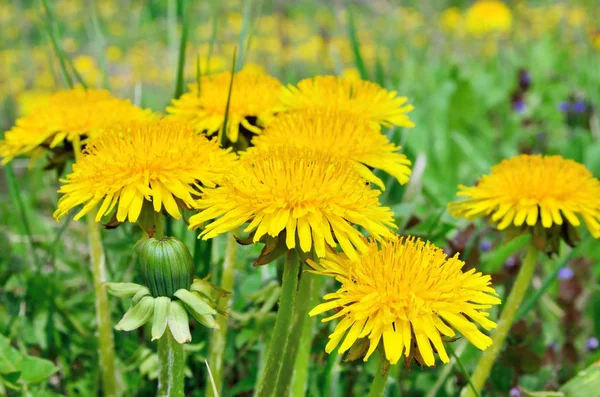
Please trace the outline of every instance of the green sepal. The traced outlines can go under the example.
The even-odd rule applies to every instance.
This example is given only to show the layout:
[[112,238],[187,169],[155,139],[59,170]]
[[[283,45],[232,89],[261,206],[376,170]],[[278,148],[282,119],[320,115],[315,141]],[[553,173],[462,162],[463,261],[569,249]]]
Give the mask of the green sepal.
[[208,328],[219,329],[217,328],[221,328],[212,315],[199,315],[193,312],[190,312],[195,319],[203,325]]
[[171,301],[169,305],[168,315],[167,320],[168,326],[175,340],[181,344],[191,342],[191,335],[189,325],[189,317],[183,305],[180,301]]
[[216,310],[214,309],[208,304],[197,294],[189,291],[185,289],[180,289],[174,293],[174,296],[180,299],[191,313],[201,315],[211,314],[215,314]]
[[152,341],[159,339],[164,333],[166,329],[167,325],[167,320],[169,307],[171,299],[167,297],[159,297],[154,299],[154,311],[152,328],[151,333],[152,337]]
[[151,295],[150,290],[146,287],[142,287],[144,288],[139,289],[133,297],[132,300],[132,306],[133,306],[137,305],[142,298],[146,296],[150,296]]
[[117,330],[130,331],[138,328],[144,324],[152,317],[154,310],[154,297],[146,296],[137,304],[133,305],[125,314],[118,324],[114,328]]
[[123,298],[133,296],[137,293],[140,289],[147,288],[141,285],[133,283],[121,283],[105,282],[104,284],[106,287],[108,293],[116,297]]
[[196,292],[207,299],[212,300],[216,300],[225,296],[230,295],[230,292],[206,280],[209,278],[202,279],[195,277],[193,282],[189,289],[192,291]]
[[267,235],[260,240],[265,244],[261,252],[256,260],[253,264],[254,267],[265,265],[275,261],[280,257],[287,253],[289,249],[286,244],[286,236],[285,231],[274,237]]
[[344,362],[352,361],[356,360],[365,356],[368,350],[370,344],[368,338],[359,338],[349,349],[345,357],[344,358]]

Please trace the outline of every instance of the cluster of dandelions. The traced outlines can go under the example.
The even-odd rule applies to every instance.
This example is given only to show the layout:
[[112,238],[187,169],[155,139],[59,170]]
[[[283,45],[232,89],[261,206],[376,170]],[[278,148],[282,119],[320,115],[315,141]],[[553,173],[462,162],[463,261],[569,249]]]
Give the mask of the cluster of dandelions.
[[[405,250],[422,243],[396,238],[393,213],[378,200],[385,183],[374,171],[379,168],[403,185],[410,177],[410,162],[382,131],[383,126],[414,127],[408,114],[412,109],[405,98],[368,81],[327,76],[306,79],[293,86],[284,87],[274,78],[249,68],[235,74],[225,73],[205,76],[186,93],[167,107],[167,118],[161,119],[101,92],[78,89],[57,94],[62,99],[59,111],[53,110],[59,101],[50,101],[18,122],[3,144],[5,160],[40,149],[48,149],[77,140],[86,144],[71,173],[61,180],[61,196],[55,216],[58,220],[72,209],[81,206],[76,219],[95,209],[96,222],[147,222],[147,213],[160,212],[179,220],[183,211],[190,211],[190,229],[200,228],[199,237],[206,238],[241,229],[250,235],[252,242],[274,245],[320,258],[309,266],[329,275],[336,273],[323,269],[334,263],[356,263],[353,281],[374,293],[393,296],[378,310],[356,310],[367,305],[374,295],[338,299],[336,308],[329,303],[325,307],[340,309],[336,318],[344,317],[331,337],[333,343],[348,331],[343,351],[354,341],[367,337],[371,340],[369,356],[383,335],[383,348],[390,363],[398,362],[397,345],[391,350],[389,330],[403,330],[406,357],[411,351],[411,334],[425,364],[432,365],[432,347],[446,360],[440,335],[451,335],[447,323],[455,327],[482,349],[490,344],[476,334],[469,319],[478,320],[488,330],[494,324],[471,314],[498,302],[496,298],[479,301],[472,296],[457,294],[454,298],[445,292],[463,284],[477,296],[492,292],[488,278],[482,277],[480,283],[470,283],[461,269],[464,264],[455,258],[448,260],[440,251],[418,249],[411,253],[419,260],[404,263]],[[385,270],[411,284],[410,278],[429,273],[440,285],[421,296],[403,288],[391,290],[366,276],[368,266],[385,252],[398,259],[388,263]],[[396,304],[416,296],[423,300],[426,309],[400,313]],[[117,118],[109,120],[87,110],[105,103],[105,112]],[[53,128],[40,128],[53,111],[58,113]],[[214,135],[227,136],[230,149],[220,148]],[[237,155],[231,150],[242,137],[245,143]],[[60,120],[65,113],[74,115],[71,123]],[[421,266],[435,258],[437,266]],[[233,77],[232,93],[228,95],[228,87]],[[399,249],[386,251],[388,243]],[[223,124],[228,103],[228,122]],[[368,241],[358,227],[371,237]]]
[[[402,356],[433,367],[436,353],[444,363],[449,359],[443,344],[457,332],[483,351],[493,342],[477,325],[488,331],[496,327],[486,311],[499,302],[489,277],[472,270],[462,271],[465,264],[456,257],[448,258],[439,248],[415,238],[395,236],[394,213],[378,201],[385,186],[378,169],[403,184],[410,180],[410,162],[382,132],[382,127],[412,127],[407,99],[370,82],[323,75],[284,88],[276,79],[255,70],[243,70],[233,76],[229,73],[206,76],[167,108],[168,117],[161,119],[101,91],[75,89],[61,94],[20,120],[0,145],[5,163],[20,154],[40,157],[40,152],[85,144],[84,150],[58,192],[63,193],[54,216],[59,219],[76,207],[82,206],[76,218],[96,209],[95,220],[111,223],[138,222],[149,235],[159,234],[160,213],[178,219],[187,212],[190,229],[201,229],[198,237],[206,239],[242,229],[252,243],[263,243],[268,253],[298,252],[310,271],[335,278],[342,286],[309,313],[315,315],[331,310],[336,313],[322,321],[339,320],[326,348],[329,353],[339,345],[340,354],[353,348],[353,356],[368,359],[377,348],[388,363],[396,364]],[[595,238],[600,232],[600,184],[583,166],[561,158],[524,155],[501,163],[474,188],[460,187],[467,200],[449,204],[452,215],[470,218],[485,215],[502,230],[509,227],[541,229],[544,245],[550,233],[579,225],[581,216]],[[161,325],[155,336],[161,336],[170,317],[178,327],[187,322],[185,307],[205,325],[215,326],[209,316],[221,311],[207,295],[194,290],[192,273],[178,279],[172,268],[159,265],[152,271],[169,273],[168,280],[180,280],[163,301],[160,294],[142,286],[115,288],[121,296],[134,295],[135,322],[130,315],[121,329],[132,329],[157,315]],[[177,341],[188,341],[185,325]],[[135,309],[138,302],[144,302],[145,309]]]

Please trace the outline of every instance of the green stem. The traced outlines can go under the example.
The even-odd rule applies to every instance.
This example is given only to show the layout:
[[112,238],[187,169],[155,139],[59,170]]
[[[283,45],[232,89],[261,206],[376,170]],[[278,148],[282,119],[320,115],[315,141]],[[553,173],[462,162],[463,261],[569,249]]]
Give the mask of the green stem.
[[[224,357],[228,328],[228,317],[224,316],[218,316],[217,322],[221,328],[213,330],[210,345],[209,360],[209,364],[212,374],[215,388],[219,394],[223,384],[223,369]],[[233,292],[235,277],[235,261],[238,245],[232,234],[228,234],[220,286],[225,290]],[[213,385],[207,382],[206,389],[206,397],[214,397]],[[231,305],[233,293],[229,297],[229,303],[227,306]]]
[[106,270],[104,253],[99,226],[95,221],[94,217],[91,213],[86,216],[88,228],[88,237],[90,248],[94,292],[95,294],[95,304],[96,318],[98,330],[98,343],[100,363],[100,368],[102,376],[103,396],[116,396],[115,360],[114,343],[107,294],[104,284],[106,280]]
[[[304,319],[304,325],[302,329],[302,333],[300,338],[298,355],[295,362],[292,384],[292,397],[298,397],[305,396],[308,377],[312,343],[313,341],[313,333],[315,326],[316,317],[309,317]],[[309,309],[317,305],[320,299],[320,291],[323,278],[310,273],[303,273],[301,282],[308,279],[313,283],[308,300],[308,307]],[[300,291],[303,290],[301,285]]]
[[159,367],[158,386],[157,397],[184,397],[184,375],[185,363],[183,345],[178,343],[173,337],[168,327],[165,332],[158,342],[158,353]]
[[266,358],[266,363],[263,371],[262,378],[257,391],[256,397],[272,397],[276,395],[275,392],[284,357],[290,337],[294,333],[291,328],[294,316],[294,303],[296,299],[298,285],[298,281],[301,264],[293,250],[288,252],[284,268],[281,293],[279,303],[275,324]]
[[492,346],[483,353],[471,378],[472,382],[472,387],[467,386],[462,390],[461,397],[474,397],[476,394],[473,389],[478,393],[480,393],[503,346],[505,340],[515,319],[516,314],[531,283],[536,266],[539,254],[539,250],[534,243],[530,243],[525,257],[520,270],[498,321],[498,325],[492,337]]
[[[312,320],[308,315],[308,311],[312,307],[311,300],[319,277],[310,273],[302,273],[298,290],[293,309],[293,316],[291,325],[289,329],[289,334],[287,345],[282,358],[283,362],[277,379],[276,396],[289,396],[291,386],[294,377],[300,376],[298,388],[303,389],[307,378],[308,364],[312,343]],[[302,351],[302,359],[298,356]],[[299,396],[304,396],[305,392],[299,394]]]
[[[89,212],[86,216],[88,231],[88,240],[90,248],[91,265],[93,278],[93,285],[95,297],[95,311],[98,331],[99,359],[102,378],[103,392],[104,396],[112,397],[117,395],[115,364],[114,342],[107,293],[104,283],[106,282],[106,265],[104,252],[99,225],[95,221],[95,216]],[[77,161],[81,156],[81,143],[79,137],[76,137],[73,142],[75,160]]]
[[[386,374],[382,374],[381,365],[379,365],[377,369],[369,392],[368,397],[383,397],[385,392],[386,385],[388,376],[389,376],[390,369],[389,367],[385,373]],[[380,363],[383,358],[381,351],[379,352],[380,358]]]

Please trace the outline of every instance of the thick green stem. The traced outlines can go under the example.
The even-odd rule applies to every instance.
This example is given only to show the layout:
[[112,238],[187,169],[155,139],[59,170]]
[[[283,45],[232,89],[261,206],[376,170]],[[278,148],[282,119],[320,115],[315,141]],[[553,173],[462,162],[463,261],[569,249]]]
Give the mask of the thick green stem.
[[168,327],[165,332],[158,342],[158,355],[159,365],[158,388],[157,397],[184,397],[184,373],[185,365],[183,345],[178,343],[173,337]]
[[284,268],[281,293],[279,301],[279,306],[276,319],[275,324],[266,358],[266,362],[256,397],[272,397],[276,395],[275,392],[284,360],[284,355],[287,349],[290,337],[294,332],[291,327],[293,323],[294,313],[294,304],[297,294],[299,274],[301,268],[301,264],[293,250],[288,252]]
[[[386,385],[390,370],[389,367],[385,373],[386,374],[382,374],[381,365],[379,365],[376,371],[371,387],[369,392],[368,397],[380,397],[384,396]],[[380,361],[383,357],[380,350],[379,354],[381,358],[380,357]]]
[[[304,325],[302,329],[302,333],[298,345],[298,352],[294,368],[292,383],[292,397],[302,397],[306,395],[306,388],[308,379],[309,367],[313,338],[313,334],[316,318],[314,317],[308,317],[307,310],[305,310],[303,315],[304,319]],[[302,299],[301,295],[303,291],[303,284],[310,284],[307,299],[307,308],[310,309],[317,305],[320,299],[320,291],[323,278],[311,273],[304,273],[302,276],[298,300]]]
[[[319,277],[310,273],[303,273],[300,279],[300,283],[294,305],[292,322],[288,332],[290,333],[286,349],[283,356],[283,360],[280,372],[277,379],[276,396],[289,396],[293,378],[299,375],[303,378],[305,383],[307,377],[308,363],[312,342],[312,319],[308,316],[308,312],[311,307],[311,299]],[[299,355],[301,351],[303,357],[301,363]],[[304,392],[298,395],[305,396]],[[304,329],[307,327],[308,323],[308,330]]]
[[100,369],[102,376],[103,396],[117,396],[115,366],[115,362],[114,343],[107,294],[104,284],[106,280],[106,270],[104,253],[99,226],[91,213],[86,216],[88,231],[88,240],[89,240],[94,290],[95,296],[95,307],[98,332],[98,342]]
[[539,249],[532,243],[529,244],[528,250],[511,291],[507,299],[502,312],[498,321],[498,326],[492,336],[492,346],[484,351],[471,378],[472,386],[468,385],[461,391],[461,397],[474,397],[481,392],[496,360],[503,347],[503,344],[510,330],[518,310],[526,293],[530,286],[536,266],[539,253]]
[[[218,316],[217,319],[220,328],[213,330],[210,344],[209,363],[213,378],[215,387],[219,395],[222,388],[223,382],[223,369],[224,357],[228,328],[228,317],[224,316]],[[238,245],[232,234],[228,234],[225,254],[220,285],[224,289],[233,292],[229,296],[229,302],[232,302],[234,284],[235,278],[235,263],[237,248]],[[211,383],[207,382],[206,391],[206,397],[214,397],[213,387]],[[230,307],[230,304],[225,305]]]

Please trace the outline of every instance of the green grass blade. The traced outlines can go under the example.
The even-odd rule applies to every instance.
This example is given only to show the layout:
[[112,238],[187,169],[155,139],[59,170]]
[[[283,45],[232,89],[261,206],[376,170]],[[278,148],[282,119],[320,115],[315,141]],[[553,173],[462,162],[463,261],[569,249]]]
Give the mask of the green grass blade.
[[197,93],[197,97],[200,97],[201,93],[201,72],[200,55],[198,54],[196,58],[196,75]]
[[47,0],[42,0],[46,15],[45,23],[52,45],[54,51],[59,60],[59,62],[63,76],[68,87],[73,88],[73,81],[67,69],[70,68],[77,81],[82,87],[87,89],[87,85],[79,73],[74,66],[71,59],[67,57],[59,43],[59,41],[53,26],[57,25],[57,20],[55,19]]
[[46,0],[42,0],[42,4],[47,18],[42,17],[50,41],[52,45],[53,50],[59,61],[60,68],[64,81],[68,88],[73,88],[74,84],[72,78],[69,73],[67,67],[66,61],[61,50],[60,49],[54,31],[52,24],[53,19],[51,10]]
[[207,68],[206,73],[210,74],[212,72],[210,69],[210,62],[214,49],[217,36],[218,26],[219,13],[218,6],[219,2],[213,2],[213,15],[211,31],[211,35],[209,44],[209,48],[207,56]]
[[546,291],[552,283],[557,277],[560,270],[562,268],[574,257],[578,254],[580,248],[577,248],[572,250],[566,255],[557,262],[554,271],[549,275],[545,279],[539,289],[535,290],[532,294],[527,297],[521,305],[515,317],[515,323],[525,316],[531,310]]
[[37,269],[41,269],[41,264],[40,259],[37,254],[30,223],[26,213],[24,204],[20,192],[22,191],[19,187],[18,182],[11,163],[7,163],[4,167],[8,190],[14,207],[17,209],[21,221],[21,225],[29,243],[33,259]]
[[233,84],[235,74],[237,54],[237,46],[234,50],[231,72],[231,76],[226,106],[225,111],[224,119],[222,128],[219,132],[219,142],[222,147],[224,147],[226,142],[227,136],[226,132],[227,130],[227,126],[229,110]]
[[187,43],[189,26],[189,8],[186,4],[186,0],[180,0],[179,5],[180,8],[183,12],[182,31],[180,43],[179,47],[179,51],[177,67],[176,80],[174,99],[178,99],[182,95],[184,91],[184,77],[185,55]]
[[507,259],[513,255],[522,248],[526,247],[531,239],[531,235],[525,234],[515,238],[503,245],[498,247],[489,257],[482,260],[485,265],[486,272],[494,273],[505,263]]
[[102,30],[102,26],[99,19],[97,9],[97,4],[94,4],[91,11],[92,25],[94,33],[97,52],[101,70],[102,70],[103,80],[102,84],[106,89],[110,90],[110,86],[108,66],[108,62],[105,51],[106,41],[105,36]]
[[360,74],[361,78],[367,80],[368,78],[368,74],[361,53],[360,49],[360,45],[357,33],[355,23],[352,7],[348,1],[346,8],[348,13],[348,21],[349,37],[351,44],[356,66]]
[[480,397],[480,395],[474,386],[471,380],[470,374],[469,373],[450,344],[446,344],[446,349],[450,352],[451,356],[455,359],[457,364],[461,370],[473,392],[476,397]]

